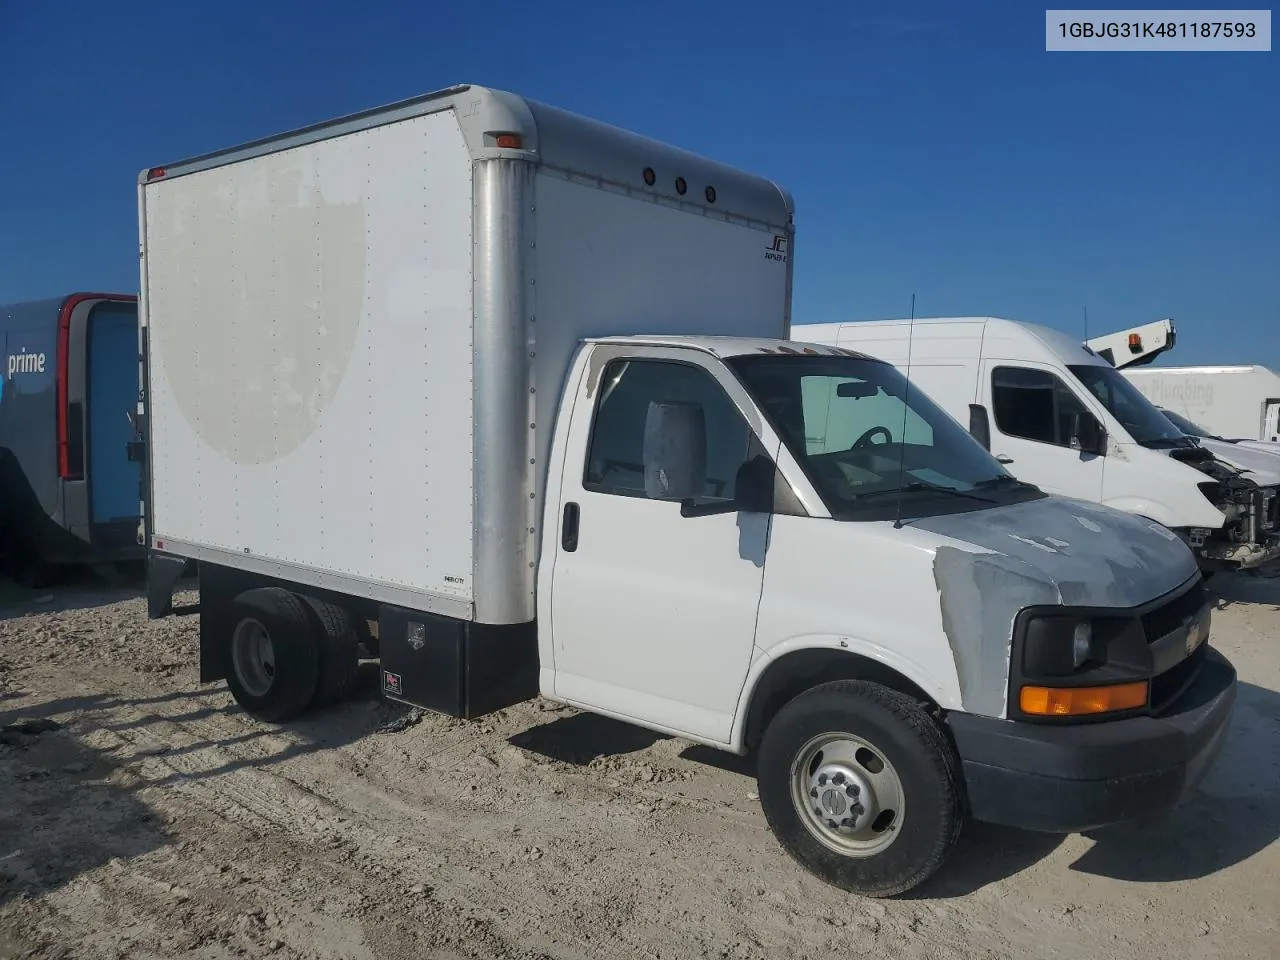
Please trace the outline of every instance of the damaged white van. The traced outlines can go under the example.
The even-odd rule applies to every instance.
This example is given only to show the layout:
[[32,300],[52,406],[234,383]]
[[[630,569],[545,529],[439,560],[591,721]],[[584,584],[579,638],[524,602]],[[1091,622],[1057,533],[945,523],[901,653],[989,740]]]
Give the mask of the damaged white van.
[[1098,502],[1161,523],[1191,545],[1205,571],[1258,568],[1280,561],[1280,501],[1273,478],[1243,472],[1182,433],[1126,377],[1074,337],[1048,327],[1001,318],[971,317],[796,325],[797,338],[865,351],[893,363],[960,422],[1020,478],[1052,493]]

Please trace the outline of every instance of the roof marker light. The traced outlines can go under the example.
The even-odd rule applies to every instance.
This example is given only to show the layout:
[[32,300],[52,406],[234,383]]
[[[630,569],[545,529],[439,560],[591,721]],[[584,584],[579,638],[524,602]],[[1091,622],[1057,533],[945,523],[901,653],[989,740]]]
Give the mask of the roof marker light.
[[520,134],[508,133],[496,134],[495,142],[497,147],[505,149],[523,149],[523,139]]

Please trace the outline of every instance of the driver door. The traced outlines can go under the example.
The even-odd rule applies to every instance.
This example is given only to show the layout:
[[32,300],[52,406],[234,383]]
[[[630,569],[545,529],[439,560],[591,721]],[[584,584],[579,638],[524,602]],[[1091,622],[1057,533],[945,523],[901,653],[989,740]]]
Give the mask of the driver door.
[[990,360],[984,364],[983,383],[984,401],[991,413],[991,451],[1017,477],[1050,493],[1098,502],[1103,499],[1104,456],[1084,453],[1071,445],[1075,415],[1084,412],[1099,416],[1052,367],[1021,361]]
[[682,516],[680,501],[648,497],[643,463],[647,414],[651,403],[700,405],[705,421],[705,502],[734,501],[737,473],[750,453],[759,452],[754,433],[710,365],[692,361],[686,351],[655,351],[653,355],[612,359],[595,382],[586,382],[574,404],[567,450],[587,452],[565,465],[560,494],[560,539],[552,575],[551,616],[556,696],[583,706],[718,743],[727,743],[754,646],[757,614],[762,590],[771,515],[738,510],[707,516]]

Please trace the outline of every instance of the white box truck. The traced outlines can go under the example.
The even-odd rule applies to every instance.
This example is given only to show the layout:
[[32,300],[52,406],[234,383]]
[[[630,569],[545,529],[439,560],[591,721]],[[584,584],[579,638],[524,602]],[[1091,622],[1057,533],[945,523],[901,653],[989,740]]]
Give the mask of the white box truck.
[[1168,408],[1219,436],[1232,440],[1259,442],[1270,445],[1280,443],[1280,374],[1262,365],[1231,365],[1227,366],[1165,367],[1143,367],[1124,370],[1125,377],[1157,406]]
[[907,319],[806,325],[795,329],[798,338],[870,352],[897,365],[910,380],[932,395],[1020,478],[1051,493],[1094,501],[1156,522],[1175,532],[1194,549],[1204,570],[1259,569],[1280,562],[1280,503],[1274,474],[1252,474],[1226,463],[1174,426],[1112,365],[1080,341],[1060,331],[1035,324],[993,317]]
[[[462,86],[143,174],[139,182],[152,616],[170,613],[175,578],[188,559],[199,563],[201,680],[224,679],[246,712],[278,723],[349,691],[361,638],[377,652],[384,696],[466,718],[538,695],[737,754],[756,754],[762,811],[787,852],[826,881],[873,896],[907,891],[938,869],[967,816],[1051,831],[1081,829],[1166,809],[1192,791],[1227,730],[1236,684],[1233,666],[1206,642],[1211,614],[1191,552],[1160,526],[1094,505],[1051,498],[1013,479],[976,441],[889,365],[848,351],[789,342],[792,201],[771,182],[591,120],[498,91]],[[901,450],[848,443],[836,421],[866,404],[892,423],[908,417],[923,439]]]

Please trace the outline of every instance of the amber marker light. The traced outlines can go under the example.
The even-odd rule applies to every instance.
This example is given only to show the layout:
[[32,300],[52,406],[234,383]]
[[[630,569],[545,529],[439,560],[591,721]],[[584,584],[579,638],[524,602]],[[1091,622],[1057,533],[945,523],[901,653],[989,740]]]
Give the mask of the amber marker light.
[[1143,681],[1112,685],[1059,688],[1029,685],[1021,688],[1018,705],[1024,714],[1035,716],[1056,717],[1087,716],[1129,710],[1145,706],[1148,698],[1148,683]]

